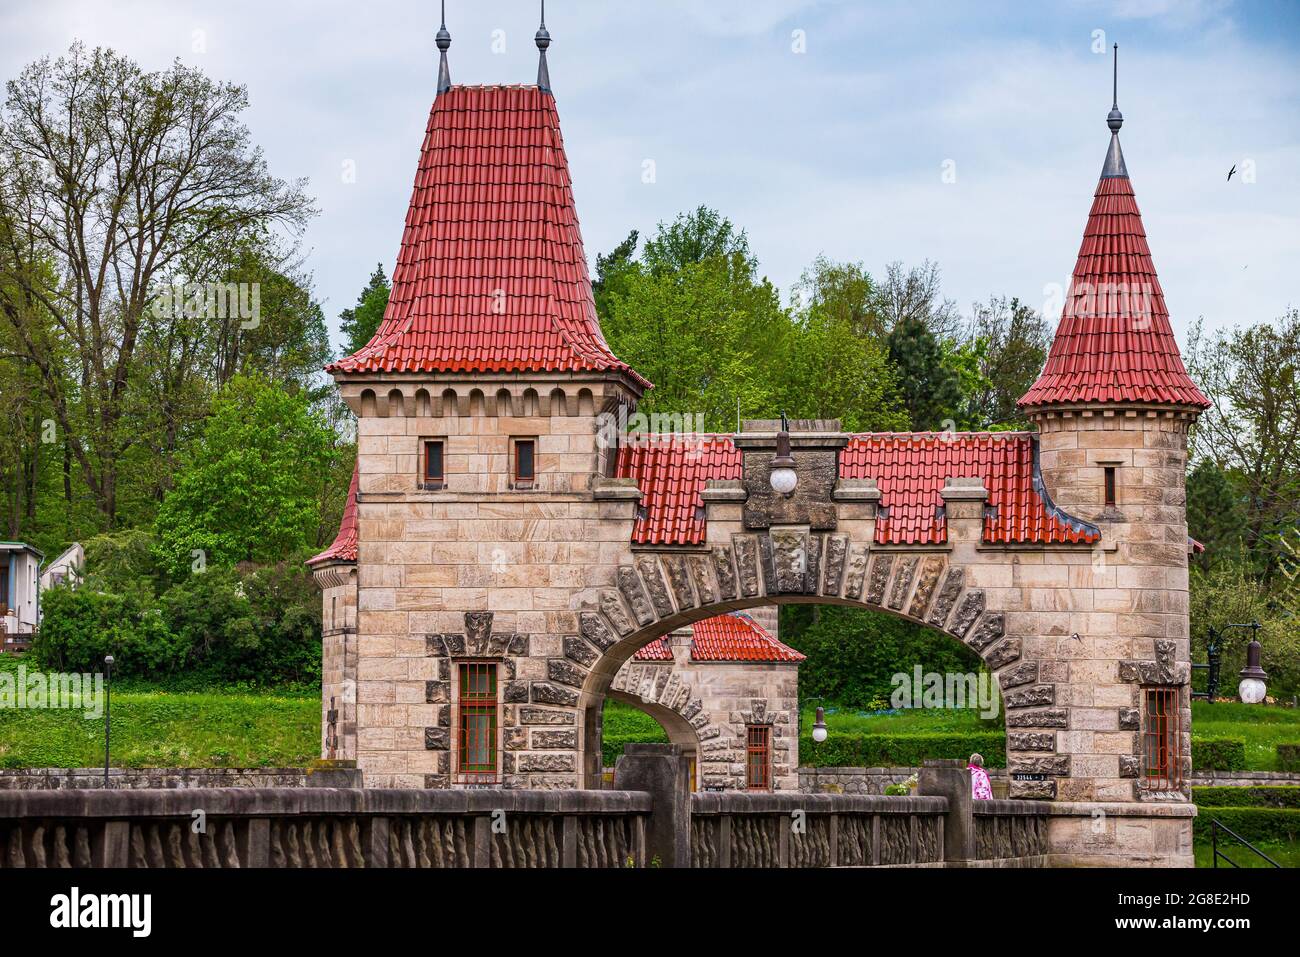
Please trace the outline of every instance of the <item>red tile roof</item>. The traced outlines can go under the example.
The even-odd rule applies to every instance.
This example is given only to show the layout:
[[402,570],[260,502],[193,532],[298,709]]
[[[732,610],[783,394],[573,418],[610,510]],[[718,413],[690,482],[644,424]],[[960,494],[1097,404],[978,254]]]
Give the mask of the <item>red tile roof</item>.
[[1207,409],[1210,403],[1187,375],[1171,328],[1168,313],[1150,253],[1131,182],[1127,175],[1105,175],[1098,184],[1058,329],[1043,374],[1018,403],[1024,408],[1063,403],[1137,402]]
[[675,436],[666,435],[638,441],[620,448],[617,475],[634,478],[642,494],[641,507],[631,535],[633,544],[700,544],[705,540],[705,522],[701,495],[708,479],[738,480],[742,477],[741,454],[728,435]]
[[[840,478],[852,479],[875,478],[880,489],[883,515],[877,520],[875,538],[877,544],[936,544],[945,542],[947,530],[940,491],[948,477],[980,477],[989,491],[989,511],[984,524],[984,541],[992,543],[1093,543],[1101,538],[1097,527],[1073,518],[1056,508],[1043,487],[1035,463],[1035,437],[1028,432],[1000,433],[873,433],[854,436],[840,454]],[[707,538],[702,493],[708,479],[741,479],[741,455],[729,435],[707,435],[693,440],[679,437],[621,449],[617,475],[635,479],[644,496],[631,538],[634,544],[667,545],[699,545]]]
[[876,544],[936,544],[945,542],[947,529],[940,492],[948,477],[981,478],[989,494],[982,540],[991,543],[1092,543],[1101,538],[1097,527],[1075,520],[1052,506],[1036,470],[1034,437],[1031,433],[1008,432],[1004,433],[877,433],[854,436],[840,454],[840,477],[850,479],[874,478],[881,493],[879,504],[884,514],[876,519],[875,538]]
[[636,651],[633,656],[636,661],[672,661],[674,658],[669,641],[666,636],[654,640]]
[[453,372],[622,371],[643,387],[649,384],[610,352],[598,324],[554,98],[534,86],[456,86],[436,97],[431,109],[387,309],[374,338],[361,350],[326,367],[330,372]]
[[334,541],[329,548],[309,559],[306,564],[313,565],[329,561],[338,561],[355,562],[357,558],[358,547],[357,526],[357,496],[359,476],[359,465],[354,468],[339,530]]
[[[695,623],[692,628],[691,660],[703,662],[800,662],[806,659],[804,655],[779,641],[749,616],[739,613],[730,613],[709,618]],[[659,638],[634,653],[634,659],[640,661],[671,661],[673,657],[667,639]]]

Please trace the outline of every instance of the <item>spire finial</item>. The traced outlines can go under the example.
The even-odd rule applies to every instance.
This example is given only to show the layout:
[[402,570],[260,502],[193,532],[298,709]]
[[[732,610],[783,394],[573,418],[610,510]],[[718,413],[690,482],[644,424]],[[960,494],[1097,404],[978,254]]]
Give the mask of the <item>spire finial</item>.
[[1117,105],[1117,71],[1118,43],[1113,46],[1113,104],[1106,123],[1113,134],[1111,140],[1103,167],[1102,178],[1128,177],[1128,175],[1118,137],[1118,133],[1123,123],[1123,117]]
[[1112,109],[1108,115],[1108,126],[1113,133],[1117,133],[1121,127],[1123,122],[1123,117],[1117,105],[1117,68],[1118,46],[1116,42],[1113,47],[1113,102]]
[[451,84],[447,55],[451,42],[451,38],[445,23],[445,0],[442,1],[441,8],[441,24],[436,36],[436,44],[440,52],[440,60],[437,93],[441,94],[450,90]]
[[541,0],[541,19],[539,28],[535,36],[535,41],[540,53],[538,70],[537,85],[540,90],[551,93],[551,88],[546,56],[547,49],[552,41],[545,24],[545,0]]

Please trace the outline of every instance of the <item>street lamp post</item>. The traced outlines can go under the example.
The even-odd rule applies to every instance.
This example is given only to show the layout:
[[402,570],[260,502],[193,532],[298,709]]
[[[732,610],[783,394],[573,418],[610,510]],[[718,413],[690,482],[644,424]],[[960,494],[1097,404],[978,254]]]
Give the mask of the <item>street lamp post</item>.
[[111,672],[114,661],[113,655],[106,655],[104,659],[105,681],[105,741],[104,786],[107,790],[109,784],[111,718]]

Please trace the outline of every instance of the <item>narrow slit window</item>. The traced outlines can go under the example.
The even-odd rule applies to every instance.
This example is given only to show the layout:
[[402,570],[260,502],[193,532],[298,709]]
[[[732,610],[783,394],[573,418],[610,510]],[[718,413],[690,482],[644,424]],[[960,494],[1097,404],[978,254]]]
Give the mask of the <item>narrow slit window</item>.
[[747,739],[746,783],[748,789],[766,791],[771,789],[771,752],[770,741],[771,727],[766,725],[751,725],[746,728]]
[[1105,499],[1104,504],[1109,507],[1116,505],[1116,467],[1104,467],[1104,491]]
[[497,778],[497,741],[499,722],[499,709],[497,687],[497,665],[492,662],[466,662],[459,665],[459,697],[457,709],[459,749],[457,766],[462,782],[477,783],[490,783]]
[[1182,784],[1180,753],[1179,689],[1172,687],[1149,687],[1143,689],[1145,717],[1143,738],[1144,785],[1148,790],[1157,791],[1178,790]]
[[444,443],[440,440],[431,440],[424,443],[424,457],[423,484],[427,487],[441,488],[445,480],[444,465]]
[[513,475],[515,485],[519,487],[531,487],[535,480],[536,467],[535,456],[536,442],[531,439],[517,439],[514,443],[514,452]]

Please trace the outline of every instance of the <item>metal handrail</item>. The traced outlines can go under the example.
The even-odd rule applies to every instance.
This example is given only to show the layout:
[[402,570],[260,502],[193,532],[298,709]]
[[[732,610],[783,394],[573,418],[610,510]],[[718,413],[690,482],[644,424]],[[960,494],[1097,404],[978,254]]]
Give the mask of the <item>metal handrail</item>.
[[1221,858],[1234,868],[1241,867],[1218,849],[1217,834],[1221,829],[1261,858],[1274,868],[1281,868],[1281,865],[1251,843],[1223,824],[1217,819],[1212,819],[1211,824],[1212,847],[1213,853],[1213,867],[1218,868],[1218,860]]

